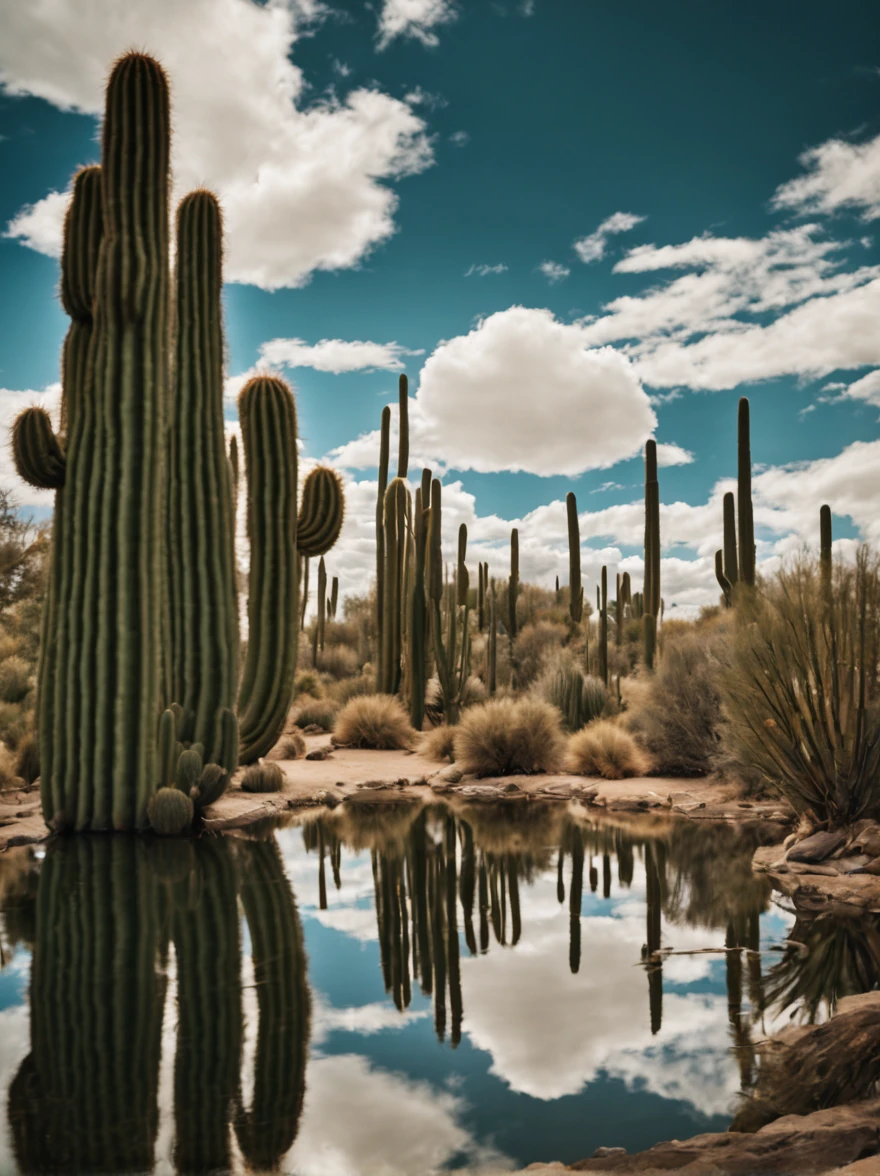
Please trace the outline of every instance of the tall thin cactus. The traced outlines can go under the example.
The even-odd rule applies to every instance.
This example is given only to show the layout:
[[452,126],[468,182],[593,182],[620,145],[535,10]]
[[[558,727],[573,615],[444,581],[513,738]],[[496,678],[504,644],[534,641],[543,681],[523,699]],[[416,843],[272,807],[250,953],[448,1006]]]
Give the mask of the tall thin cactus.
[[738,562],[735,505],[735,498],[733,492],[726,492],[723,498],[723,572],[732,589],[737,583],[739,578],[739,566]]
[[825,598],[830,600],[832,576],[832,515],[830,506],[825,504],[820,507],[820,563],[822,587]]
[[[171,699],[183,707],[179,739],[203,744],[206,762],[220,762],[224,749],[222,711],[233,707],[238,680],[238,607],[236,595],[232,488],[226,449],[223,404],[224,344],[222,326],[222,222],[219,204],[212,193],[200,189],[183,198],[177,213],[176,318],[168,477],[169,542],[167,546],[170,630]],[[237,764],[222,763],[231,772]]]
[[407,504],[408,489],[405,480],[395,476],[386,490],[383,517],[384,538],[383,611],[381,634],[382,649],[380,662],[382,677],[377,685],[381,693],[397,694],[401,680],[403,647],[402,642]]
[[738,410],[737,503],[739,538],[739,557],[738,561],[739,577],[746,586],[753,587],[755,583],[756,558],[751,483],[750,420],[749,401],[745,396],[739,399]]
[[583,615],[583,590],[581,576],[581,556],[578,515],[577,510],[576,495],[572,492],[568,492],[566,496],[569,555],[569,609],[572,622],[576,625],[580,623]]
[[414,565],[413,585],[410,604],[409,647],[408,655],[410,671],[410,718],[413,728],[420,732],[424,723],[427,658],[428,611],[426,593],[426,574],[428,531],[429,527],[431,472],[426,468],[422,472],[421,484],[415,494],[413,551]]
[[645,531],[644,554],[644,619],[643,626],[644,638],[643,651],[645,666],[652,669],[656,637],[657,618],[661,609],[661,550],[658,466],[656,442],[651,438],[645,445]]
[[508,630],[511,642],[515,639],[517,631],[517,600],[519,592],[519,536],[517,527],[511,530],[510,551],[510,576],[508,586]]
[[293,698],[299,627],[297,571],[297,435],[295,403],[288,385],[273,376],[255,376],[244,386],[238,401],[245,460],[247,488],[247,528],[251,551],[248,602],[248,648],[239,691],[240,759],[243,764],[254,762],[271,749],[281,732]]
[[391,408],[386,405],[383,409],[381,417],[376,514],[376,618],[377,644],[377,687],[381,692],[387,675],[383,660],[384,647],[383,634],[385,611],[384,599],[385,591],[384,502],[387,487],[389,466]]

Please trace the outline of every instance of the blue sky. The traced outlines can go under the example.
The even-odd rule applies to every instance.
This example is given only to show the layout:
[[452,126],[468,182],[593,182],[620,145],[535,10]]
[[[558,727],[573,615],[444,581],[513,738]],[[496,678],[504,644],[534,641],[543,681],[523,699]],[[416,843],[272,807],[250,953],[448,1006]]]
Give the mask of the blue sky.
[[[360,589],[370,568],[377,423],[403,369],[410,377],[413,461],[445,470],[447,539],[467,520],[473,555],[503,574],[510,525],[520,525],[523,575],[547,583],[565,570],[565,491],[578,494],[585,573],[593,579],[602,562],[640,574],[642,444],[652,434],[661,442],[665,597],[684,606],[716,598],[711,556],[720,541],[720,497],[735,469],[735,403],[742,393],[751,397],[759,555],[768,566],[816,534],[819,504],[830,501],[844,550],[855,536],[879,539],[880,267],[880,63],[872,54],[880,27],[876,8],[857,2],[617,4],[545,0],[393,0],[254,4],[249,0],[98,0],[38,6],[0,0],[5,36],[0,51],[0,151],[5,156],[0,213],[0,378],[3,424],[21,404],[54,397],[65,321],[56,296],[58,231],[72,169],[95,158],[102,78],[114,55],[132,45],[154,51],[170,69],[175,107],[175,196],[202,182],[216,188],[228,228],[226,293],[230,428],[240,379],[257,365],[278,367],[296,386],[304,453],[310,460],[330,456],[350,480],[348,523],[330,563],[346,591]],[[17,485],[27,506],[48,504]],[[5,456],[1,484],[15,484]]]

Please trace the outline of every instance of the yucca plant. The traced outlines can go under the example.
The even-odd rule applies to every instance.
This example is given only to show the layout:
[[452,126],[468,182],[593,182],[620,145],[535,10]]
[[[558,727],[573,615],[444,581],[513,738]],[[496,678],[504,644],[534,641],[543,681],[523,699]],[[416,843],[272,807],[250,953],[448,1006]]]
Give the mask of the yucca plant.
[[829,594],[823,587],[819,563],[803,556],[777,573],[742,619],[719,680],[726,721],[723,739],[735,762],[758,771],[768,784],[784,795],[798,812],[830,826],[846,825],[861,817],[880,814],[880,559],[866,547],[861,547],[854,565],[835,565]]

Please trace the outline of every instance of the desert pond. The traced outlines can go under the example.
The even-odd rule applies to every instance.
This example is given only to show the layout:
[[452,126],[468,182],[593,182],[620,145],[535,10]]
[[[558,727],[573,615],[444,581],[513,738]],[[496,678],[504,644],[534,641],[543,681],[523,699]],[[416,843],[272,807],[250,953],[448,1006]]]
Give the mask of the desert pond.
[[650,819],[598,823],[553,804],[453,810],[442,805],[336,810],[287,827],[194,842],[81,837],[0,857],[0,1004],[0,1172],[167,1172],[280,1171],[309,1176],[415,1176],[440,1170],[513,1171],[537,1160],[575,1161],[604,1144],[636,1148],[726,1127],[754,1072],[753,1039],[791,1018],[822,1017],[838,996],[874,986],[880,956],[876,920],[795,919],[749,869],[751,853],[770,830]]

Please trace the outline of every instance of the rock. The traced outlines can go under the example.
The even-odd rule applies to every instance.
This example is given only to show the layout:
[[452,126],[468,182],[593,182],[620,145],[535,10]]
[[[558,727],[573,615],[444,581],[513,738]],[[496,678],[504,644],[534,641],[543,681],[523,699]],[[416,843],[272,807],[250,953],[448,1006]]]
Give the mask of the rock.
[[302,734],[307,735],[323,735],[327,733],[324,728],[317,724],[309,724],[302,728]]
[[489,802],[498,801],[504,799],[505,795],[501,787],[495,785],[481,784],[471,784],[461,786],[457,791],[458,794],[470,800],[482,802]]
[[430,782],[430,787],[433,792],[440,794],[447,793],[453,790],[453,785],[449,782],[444,780],[439,777],[434,777]]
[[551,796],[560,799],[571,799],[574,791],[572,784],[567,782],[559,781],[544,785],[538,790],[540,795]]
[[322,761],[328,759],[332,755],[333,749],[330,745],[314,749],[306,754],[305,759],[311,761]]
[[796,842],[797,838],[797,834],[793,832],[786,837],[783,842],[783,848],[787,849]]
[[463,772],[453,765],[440,773],[440,778],[445,781],[451,784],[458,783],[463,777]]
[[803,875],[836,876],[843,872],[837,868],[837,863],[826,862],[822,863],[812,863],[793,861],[787,861],[783,860],[777,864],[777,872],[786,872]]
[[598,786],[594,785],[573,785],[573,791],[575,798],[585,803],[590,803],[598,796]]
[[627,1152],[626,1148],[620,1147],[611,1147],[599,1146],[594,1152],[592,1158],[606,1158],[618,1156],[625,1156]]
[[856,854],[836,859],[833,864],[837,869],[837,873],[847,874],[862,870],[872,858],[866,854]]
[[505,795],[522,794],[523,790],[515,782],[511,781],[502,786],[502,791]]
[[788,861],[813,862],[823,861],[847,842],[847,832],[840,830],[832,831],[828,830],[815,833],[792,845],[785,854]]
[[871,860],[864,866],[862,868],[861,872],[872,875],[880,876],[880,856]]
[[852,845],[852,849],[867,854],[869,858],[880,858],[880,827],[872,823],[868,828],[859,833]]

